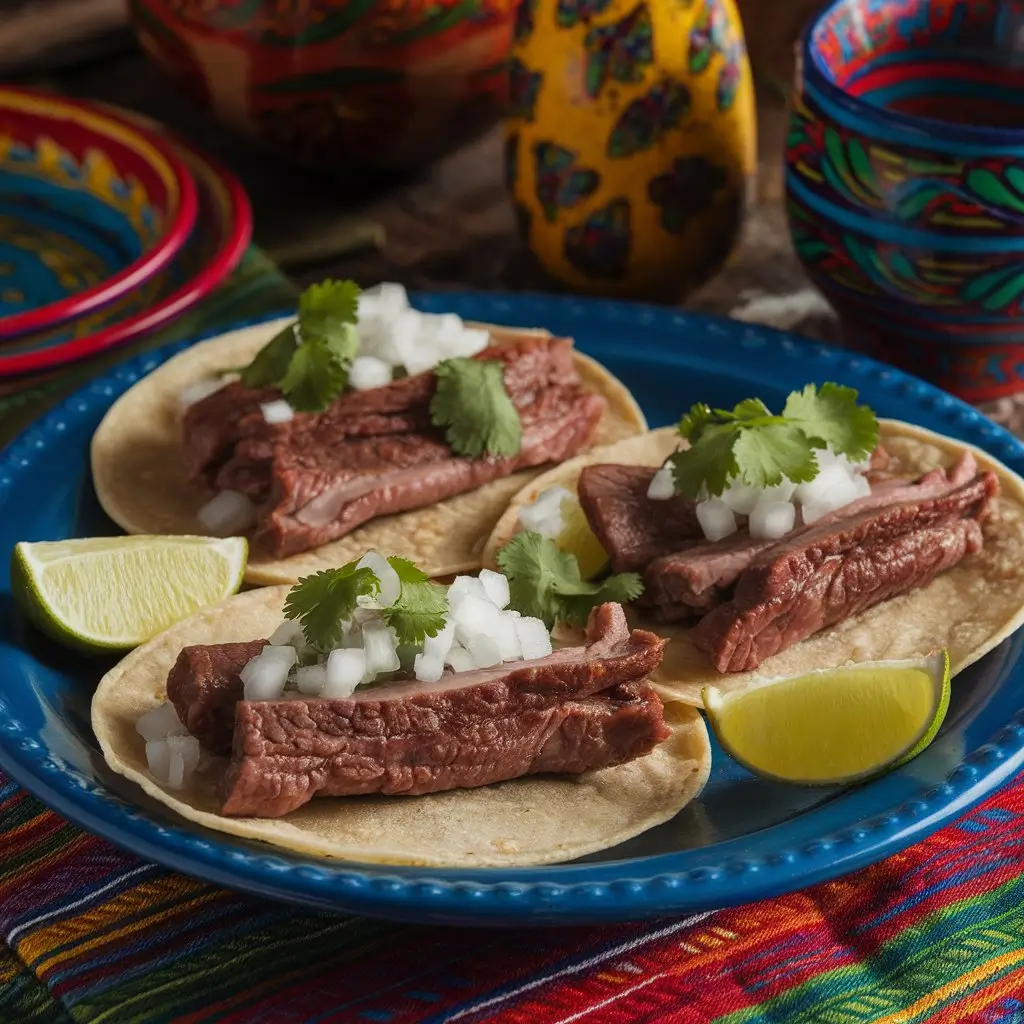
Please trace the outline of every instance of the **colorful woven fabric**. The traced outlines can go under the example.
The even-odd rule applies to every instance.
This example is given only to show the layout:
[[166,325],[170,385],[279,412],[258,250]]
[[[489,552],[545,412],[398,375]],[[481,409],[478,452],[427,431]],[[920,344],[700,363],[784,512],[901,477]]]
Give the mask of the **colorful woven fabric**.
[[426,928],[305,912],[238,895],[165,871],[75,829],[0,775],[0,932],[7,946],[0,958],[0,1020],[5,1024],[479,1024],[919,1024],[1022,1024],[1024,1011],[1024,781],[1007,788],[971,815],[910,850],[848,878],[779,899],[687,919],[632,926],[563,930],[483,930]]
[[[842,880],[780,899],[680,920],[596,929],[486,930],[425,928],[306,912],[221,890],[149,864],[73,827],[0,775],[0,1024],[571,1024],[990,1024],[1024,1024],[1024,777],[964,819],[903,854]],[[254,251],[228,287],[187,322],[133,350],[284,308],[293,291],[267,262]],[[25,415],[104,367],[93,364],[74,371],[16,405]],[[8,437],[16,406],[0,399],[0,441]]]

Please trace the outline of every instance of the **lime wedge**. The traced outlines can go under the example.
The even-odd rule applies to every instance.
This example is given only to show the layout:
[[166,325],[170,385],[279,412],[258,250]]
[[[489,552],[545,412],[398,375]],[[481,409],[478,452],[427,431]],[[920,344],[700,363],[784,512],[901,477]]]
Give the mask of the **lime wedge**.
[[947,712],[950,695],[950,665],[948,652],[944,650],[923,660],[867,663],[760,682],[748,689],[729,693],[708,685],[701,693],[709,722],[721,746],[736,760],[759,776],[802,785],[829,785],[846,784],[865,779],[910,760],[927,747],[937,733]]
[[565,497],[560,508],[563,527],[555,541],[558,548],[576,556],[582,579],[589,580],[596,576],[608,565],[609,556],[592,530],[582,508],[578,502]]
[[199,610],[239,591],[247,561],[248,545],[244,538],[213,538],[182,536],[122,536],[16,544],[11,557],[11,583],[14,600],[33,623],[63,644],[91,652],[131,649]]

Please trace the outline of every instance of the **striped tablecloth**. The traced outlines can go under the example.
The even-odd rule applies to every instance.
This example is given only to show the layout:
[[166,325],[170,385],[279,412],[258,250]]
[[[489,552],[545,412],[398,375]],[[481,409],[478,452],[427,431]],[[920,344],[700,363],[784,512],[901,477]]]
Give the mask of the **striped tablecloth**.
[[[219,889],[151,865],[73,827],[0,774],[0,1024],[441,1024],[445,1022],[519,1024],[706,1024],[1024,1024],[1024,780],[1019,779],[970,815],[912,849],[855,875],[783,898],[684,919],[593,929],[485,930],[427,928],[299,911]],[[181,329],[195,331],[281,308],[292,294],[273,269],[254,252],[226,291]],[[0,403],[2,428],[76,382],[71,379],[14,407]]]

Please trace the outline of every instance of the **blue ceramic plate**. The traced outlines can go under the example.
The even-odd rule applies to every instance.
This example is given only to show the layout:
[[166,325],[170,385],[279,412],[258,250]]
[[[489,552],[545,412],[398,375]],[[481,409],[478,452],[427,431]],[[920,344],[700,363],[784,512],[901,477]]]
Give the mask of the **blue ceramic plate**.
[[[711,779],[702,796],[670,822],[616,848],[564,866],[502,871],[383,868],[294,856],[180,821],[126,780],[106,769],[89,726],[90,693],[107,665],[57,650],[25,627],[13,611],[5,569],[0,585],[0,768],[72,821],[145,857],[219,884],[300,904],[424,922],[473,923],[577,923],[641,918],[702,910],[772,896],[843,874],[892,854],[959,816],[1017,772],[1024,762],[1024,675],[1018,634],[957,679],[944,729],[927,751],[907,766],[860,788],[841,790],[801,789],[756,780],[716,749]],[[581,349],[602,361],[634,390],[653,426],[671,422],[694,400],[725,406],[754,394],[778,407],[789,391],[809,381],[833,380],[855,386],[879,414],[901,418],[979,445],[1016,470],[1024,472],[1024,446],[962,403],[914,379],[865,359],[734,322],[624,304],[496,295],[420,296],[422,309],[457,312],[467,319],[536,326],[575,337]],[[87,387],[40,421],[0,456],[0,548],[9,549],[15,542],[117,532],[99,508],[90,484],[87,451],[90,435],[117,396],[181,346],[137,359]]]

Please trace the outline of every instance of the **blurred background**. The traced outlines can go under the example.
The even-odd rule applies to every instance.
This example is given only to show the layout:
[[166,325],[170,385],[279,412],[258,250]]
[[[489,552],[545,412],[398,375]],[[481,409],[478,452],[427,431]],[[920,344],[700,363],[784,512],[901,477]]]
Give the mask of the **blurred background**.
[[[411,287],[557,288],[524,250],[503,180],[503,132],[490,110],[462,112],[470,140],[440,140],[439,159],[407,172],[375,168],[351,176],[317,165],[317,153],[311,154],[312,171],[280,157],[281,144],[289,145],[288,135],[279,133],[277,147],[253,144],[225,128],[209,114],[210,97],[196,104],[194,83],[173,83],[143,52],[130,19],[142,24],[148,47],[174,47],[175,39],[145,24],[152,11],[209,25],[233,11],[253,10],[253,5],[197,0],[138,0],[128,9],[122,0],[0,0],[0,78],[85,98],[109,101],[159,119],[226,163],[243,180],[255,211],[255,242],[300,283],[339,273],[361,281],[398,280]],[[791,252],[782,206],[782,152],[796,41],[801,29],[820,4],[815,0],[737,0],[756,86],[757,174],[739,246],[727,268],[687,297],[687,306],[724,313],[740,309],[759,296],[801,294],[805,280]],[[827,338],[832,317],[805,291],[785,307],[769,311],[771,319]],[[309,18],[310,0],[274,0],[266,5],[282,23]],[[230,52],[213,50],[207,60],[220,76],[232,76]],[[403,14],[415,0],[397,0],[380,6]],[[292,125],[296,138],[308,137],[316,126]],[[688,0],[671,0],[685,8]]]

